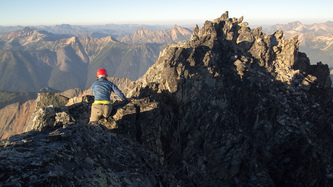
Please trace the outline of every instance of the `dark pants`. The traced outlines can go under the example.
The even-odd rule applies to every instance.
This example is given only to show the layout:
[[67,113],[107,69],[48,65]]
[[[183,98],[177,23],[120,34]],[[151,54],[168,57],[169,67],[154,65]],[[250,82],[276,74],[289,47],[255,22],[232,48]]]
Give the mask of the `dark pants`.
[[98,120],[102,118],[102,117],[107,118],[110,116],[112,109],[112,105],[110,104],[92,104],[91,111],[90,122],[96,122],[96,124]]

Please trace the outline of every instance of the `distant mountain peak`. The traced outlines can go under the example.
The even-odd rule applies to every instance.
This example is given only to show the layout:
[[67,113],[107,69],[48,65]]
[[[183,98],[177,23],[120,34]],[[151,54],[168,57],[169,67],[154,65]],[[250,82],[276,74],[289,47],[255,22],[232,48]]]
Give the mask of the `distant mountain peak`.
[[36,29],[28,27],[26,27],[21,31],[25,32],[29,32],[37,30]]
[[13,31],[9,33],[4,34],[0,34],[0,39],[9,42],[15,40],[17,40],[20,45],[25,45],[26,43],[35,42],[42,40],[47,37],[47,33],[46,32],[42,33],[33,28],[27,27],[25,27],[25,28],[21,30]]
[[299,21],[295,21],[287,24],[280,24],[272,26],[273,27],[264,28],[263,31],[269,34],[275,33],[278,29],[284,31],[284,38],[289,39],[297,35],[300,43],[300,50],[306,53],[310,59],[312,64],[322,61],[323,63],[328,64],[331,68],[333,65],[333,60],[332,62],[333,54],[333,22],[329,21],[324,23],[317,23],[309,25],[303,24]]
[[24,38],[22,37],[30,36],[34,34],[36,34],[39,32],[36,29],[28,27],[23,28],[25,29],[14,31],[8,34],[8,36],[13,37],[19,37]]
[[328,21],[324,23],[326,24],[324,25],[330,26],[328,27],[333,27],[333,21]]
[[158,43],[162,44],[179,43],[189,40],[191,35],[192,35],[192,32],[188,29],[175,25],[175,26],[169,29],[165,30],[150,30],[143,28],[138,29],[137,31],[130,35],[123,37],[118,38],[119,41],[130,44],[143,43]]

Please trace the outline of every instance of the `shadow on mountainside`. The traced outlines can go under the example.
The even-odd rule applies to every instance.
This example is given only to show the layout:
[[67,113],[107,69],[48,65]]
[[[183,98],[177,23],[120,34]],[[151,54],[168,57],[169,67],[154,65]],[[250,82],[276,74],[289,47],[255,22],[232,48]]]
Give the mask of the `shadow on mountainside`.
[[[332,145],[330,142],[332,131],[329,124],[333,122],[330,116],[331,110],[326,106],[331,106],[331,103],[325,103],[325,98],[318,98],[318,92],[322,95],[326,94],[325,88],[310,88],[306,86],[295,87],[277,80],[272,76],[266,73],[265,68],[258,66],[256,72],[245,71],[241,79],[235,66],[233,71],[219,72],[224,75],[213,84],[209,78],[205,81],[205,76],[214,76],[210,73],[202,77],[194,76],[185,80],[180,80],[179,92],[158,91],[160,85],[152,83],[140,90],[139,100],[117,111],[124,115],[117,122],[118,128],[113,130],[117,134],[122,134],[144,145],[159,156],[160,163],[164,168],[170,180],[180,181],[184,185],[204,186],[234,184],[253,185],[257,184],[268,185],[290,185],[305,184],[318,180],[323,181],[316,183],[329,184],[330,179],[324,179],[325,172],[313,173],[313,169],[319,166],[329,169],[330,158]],[[320,155],[321,160],[316,160],[313,154]],[[195,74],[190,65],[187,72]],[[293,76],[292,80],[302,81]],[[307,94],[304,90],[308,90],[312,94]],[[253,79],[254,75],[259,77]]]
[[[118,133],[126,135],[145,145],[159,155],[160,161],[172,179],[176,179],[193,186],[228,185],[238,183],[245,185],[275,185],[279,186],[290,185],[322,184],[327,185],[332,183],[331,175],[330,158],[332,147],[331,139],[332,131],[330,125],[333,121],[331,116],[332,98],[330,85],[327,81],[328,73],[318,73],[317,69],[327,69],[327,67],[315,66],[310,66],[309,60],[296,50],[296,42],[287,43],[281,40],[280,33],[250,42],[239,42],[243,46],[248,46],[247,53],[234,46],[236,42],[232,41],[203,40],[198,47],[194,41],[186,43],[182,46],[170,46],[143,79],[154,80],[150,74],[157,74],[156,82],[147,82],[137,95],[145,99],[130,111],[124,120],[118,120]],[[263,40],[279,40],[268,46]],[[320,165],[324,169],[311,172]],[[162,70],[153,68],[163,66]],[[319,161],[315,155],[321,155]],[[139,107],[142,112],[137,113]],[[221,38],[228,37],[222,34]],[[157,108],[152,109],[151,104]]]

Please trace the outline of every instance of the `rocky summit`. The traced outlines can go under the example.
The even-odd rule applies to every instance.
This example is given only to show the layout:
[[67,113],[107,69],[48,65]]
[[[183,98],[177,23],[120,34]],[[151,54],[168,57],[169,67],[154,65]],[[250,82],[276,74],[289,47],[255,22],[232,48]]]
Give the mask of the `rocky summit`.
[[297,37],[285,41],[282,30],[270,35],[262,33],[261,28],[251,29],[242,18],[229,18],[227,11],[221,17],[211,21],[206,21],[201,29],[195,27],[190,41],[169,46],[161,52],[159,58],[146,74],[126,89],[126,96],[138,98],[130,103],[117,102],[114,107],[118,110],[111,118],[100,120],[100,126],[87,126],[92,98],[87,96],[71,106],[41,107],[31,117],[31,131],[2,140],[0,152],[0,180],[2,186],[202,186],[333,186],[333,174],[332,91],[328,66],[320,63],[312,66],[306,55],[298,50],[299,43]]

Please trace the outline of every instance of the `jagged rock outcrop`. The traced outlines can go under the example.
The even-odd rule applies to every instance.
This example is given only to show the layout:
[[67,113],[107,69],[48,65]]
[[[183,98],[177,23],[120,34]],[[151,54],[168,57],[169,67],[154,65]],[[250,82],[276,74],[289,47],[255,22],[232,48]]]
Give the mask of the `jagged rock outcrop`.
[[41,108],[53,107],[57,107],[64,106],[66,105],[69,99],[69,98],[66,97],[58,93],[38,93],[36,109],[37,110]]
[[[90,115],[90,108],[89,104],[93,103],[93,96],[83,96],[79,99],[75,98],[71,99],[66,98],[56,93],[49,93],[47,94],[39,95],[39,101],[37,101],[37,105],[34,113],[30,116],[28,125],[24,132],[33,131],[40,131],[46,128],[50,128],[62,126],[62,124],[88,124]],[[46,98],[49,98],[48,102],[44,102]],[[53,105],[45,105],[51,103]],[[44,107],[41,106],[44,105]]]
[[[76,103],[79,101],[73,102],[74,97],[69,104],[70,99],[62,95],[72,96],[76,94],[72,92],[80,92],[75,88],[74,91],[68,90],[67,92],[59,94],[60,93],[31,93],[27,94],[23,93],[12,93],[14,100],[18,100],[15,103],[8,105],[0,110],[0,139],[4,139],[14,135],[19,134],[35,129],[33,124],[33,120],[34,116],[38,115],[42,112],[44,115],[46,110],[51,110],[52,112],[54,107],[59,107],[67,105],[65,104],[71,105]],[[24,101],[24,96],[29,100]],[[36,94],[37,99],[33,99]]]
[[[90,97],[93,95],[92,90],[90,89],[83,91],[78,88],[67,90],[63,92],[59,93],[49,89],[49,87],[39,91],[46,93],[15,93],[5,92],[1,93],[2,99],[9,99],[6,101],[2,101],[3,104],[14,102],[14,103],[5,107],[0,110],[0,139],[4,139],[14,135],[23,133],[32,130],[39,130],[45,127],[39,124],[46,124],[49,122],[42,122],[37,120],[39,115],[45,115],[49,117],[56,116],[56,112],[60,110],[54,110],[54,107],[58,107],[71,106],[80,103],[92,103],[94,99]],[[109,80],[113,82],[122,90],[126,91],[127,87],[133,86],[134,82],[127,79],[115,77],[108,77]],[[111,94],[111,100],[116,101],[120,99],[114,94]],[[87,119],[85,119],[83,123],[87,123]],[[25,99],[30,99],[27,101],[23,100]],[[37,97],[37,100],[32,98]],[[33,118],[38,117],[35,119]]]
[[293,186],[297,185],[320,186],[332,185],[332,171],[330,158],[332,154],[332,97],[327,64],[311,65],[305,54],[298,51],[298,41],[296,37],[285,41],[281,30],[269,36],[261,32],[261,28],[251,29],[239,19],[229,19],[226,12],[222,17],[213,21],[207,21],[199,31],[195,32],[190,41],[183,44],[170,46],[163,51],[158,60],[138,82],[135,90],[130,94],[144,99],[131,108],[120,109],[120,118],[131,118],[124,124],[118,124],[120,130],[155,151],[159,156],[162,165],[186,186],[227,186],[235,183],[252,186]]
[[[1,173],[0,180],[4,183],[34,185],[62,184],[91,186],[97,177],[104,182],[101,186],[111,185],[113,181],[121,181],[120,185],[128,185],[123,181],[128,181],[135,186],[272,186],[333,186],[333,178],[332,157],[333,153],[332,104],[332,92],[327,65],[311,65],[306,55],[298,51],[298,38],[284,40],[282,31],[267,35],[261,32],[261,28],[250,29],[242,19],[229,18],[227,11],[220,18],[206,22],[200,30],[197,26],[190,41],[182,44],[168,46],[161,54],[156,63],[128,90],[127,95],[138,98],[134,102],[117,105],[117,112],[111,119],[101,120],[101,126],[88,128],[84,121],[77,121],[88,118],[90,103],[81,103],[65,108],[59,107],[53,108],[56,112],[50,117],[43,115],[38,116],[48,123],[40,132],[32,132],[4,140],[0,152],[1,161],[0,166]],[[43,156],[38,156],[32,148],[38,146]],[[24,153],[30,153],[22,159]],[[43,171],[52,171],[48,175]],[[38,157],[39,162],[32,162]],[[133,170],[132,165],[139,169]],[[127,178],[120,177],[129,174]],[[26,175],[20,175],[26,171]],[[69,173],[69,177],[63,174]]]

